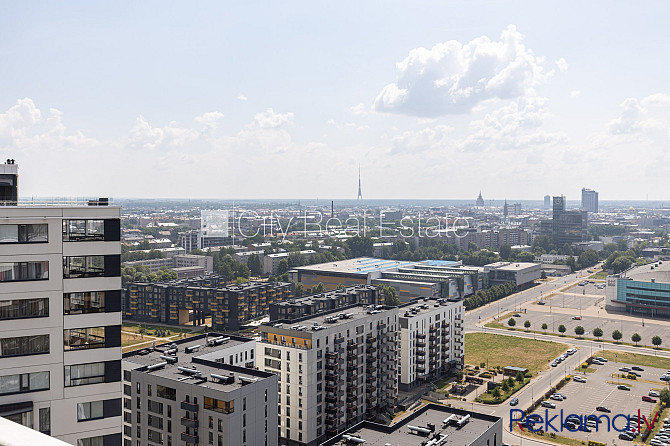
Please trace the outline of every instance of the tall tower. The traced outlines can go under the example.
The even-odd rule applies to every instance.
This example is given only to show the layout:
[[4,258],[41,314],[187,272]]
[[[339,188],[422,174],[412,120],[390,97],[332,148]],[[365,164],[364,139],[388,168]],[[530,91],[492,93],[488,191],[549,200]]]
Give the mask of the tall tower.
[[362,196],[361,181],[361,177],[360,162],[359,165],[359,169],[358,188],[358,194],[357,198],[358,200],[362,200]]

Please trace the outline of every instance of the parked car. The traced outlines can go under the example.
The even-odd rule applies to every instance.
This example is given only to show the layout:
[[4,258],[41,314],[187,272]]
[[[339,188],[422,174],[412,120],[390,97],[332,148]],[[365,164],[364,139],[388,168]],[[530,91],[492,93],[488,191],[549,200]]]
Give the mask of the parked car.
[[573,316],[572,319],[575,320],[580,320],[583,318],[580,316]]
[[550,408],[556,408],[556,404],[550,401],[544,400],[546,401],[542,401],[541,404],[543,407]]
[[599,365],[604,365],[604,363],[596,359],[594,359],[593,361],[592,359],[592,364]]
[[568,355],[572,355],[577,352],[577,349],[575,348],[571,348],[567,350]]
[[586,379],[581,376],[574,376],[573,379],[573,381],[582,383],[586,383]]
[[670,375],[666,374],[664,375],[662,375],[659,379],[663,381],[670,381]]
[[552,367],[557,367],[558,363],[557,361],[553,361],[551,364]]
[[646,402],[655,403],[657,402],[657,400],[649,396],[645,395],[643,396],[642,397],[642,401]]
[[622,367],[618,369],[620,370],[619,371],[627,373],[631,372],[631,369],[627,367]]
[[537,304],[540,305],[545,305],[547,304],[543,301],[538,301]]
[[[630,441],[631,441],[635,438],[627,434],[623,432],[619,434],[619,439]],[[654,445],[654,443],[651,443],[652,445],[657,446],[665,446],[659,442],[659,444]],[[652,440],[652,442],[654,441],[656,440]]]
[[513,314],[513,318],[514,317],[520,318],[521,316],[521,314],[517,313]]
[[558,395],[562,397],[564,401],[565,400],[567,399],[567,396],[561,393],[558,393],[557,391],[556,395]]
[[650,390],[648,394],[649,396],[654,397],[660,397],[660,393],[656,391],[652,390]]
[[510,405],[512,406],[516,406],[519,402],[518,398],[516,397],[515,397],[510,400]]
[[602,362],[607,362],[609,361],[605,358],[601,357],[598,357],[594,358]]
[[644,368],[643,368],[639,366],[632,366],[632,370],[639,371],[644,371]]
[[617,386],[617,389],[622,390],[630,391],[632,389],[628,386],[622,384]]
[[550,399],[559,401],[563,401],[563,399],[561,395],[556,394],[552,394],[550,397]]
[[596,412],[597,411],[608,413],[611,413],[611,409],[605,406],[597,406],[596,408]]

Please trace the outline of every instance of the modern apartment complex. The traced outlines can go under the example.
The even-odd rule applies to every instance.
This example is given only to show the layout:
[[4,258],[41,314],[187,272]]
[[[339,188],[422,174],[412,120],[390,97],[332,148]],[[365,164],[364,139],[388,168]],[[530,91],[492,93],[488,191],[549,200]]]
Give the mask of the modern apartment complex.
[[398,372],[400,380],[399,390],[408,390],[428,380],[435,379],[441,375],[453,369],[461,369],[463,365],[464,352],[463,345],[464,341],[463,320],[464,313],[462,301],[452,302],[445,299],[424,299],[423,301],[400,307],[399,326],[400,330],[399,343],[399,361]]
[[356,305],[377,305],[383,303],[384,297],[376,286],[361,285],[352,287],[344,288],[304,297],[296,299],[291,299],[278,303],[270,305],[270,321],[282,320],[287,321],[316,315],[320,313],[327,312],[341,308]]
[[582,209],[592,213],[599,213],[598,195],[597,191],[585,188],[582,188],[581,194],[581,207]]
[[396,335],[398,328],[398,309],[378,306],[351,306],[318,315],[260,325],[261,340],[258,344],[258,366],[277,375],[278,381],[280,444],[312,446],[366,419],[373,419],[387,411],[392,411],[397,397],[397,356]]
[[247,322],[267,314],[271,304],[289,299],[293,296],[293,284],[278,282],[252,282],[236,285],[226,285],[225,279],[217,275],[207,275],[194,278],[164,283],[131,283],[126,287],[124,307],[124,318],[137,321],[181,325],[193,320],[197,325],[204,325],[206,317],[212,317],[212,325],[213,329],[236,331]]
[[278,444],[277,415],[277,378],[275,374],[255,370],[256,342],[249,338],[208,334],[147,348],[124,354],[123,367],[124,400],[123,425],[124,446],[153,445],[181,446],[192,445],[237,446],[270,446]]
[[80,206],[24,206],[16,202],[7,202],[0,209],[0,415],[78,446],[99,445],[112,446],[121,445],[121,345],[120,208],[109,206],[106,200],[95,200]]

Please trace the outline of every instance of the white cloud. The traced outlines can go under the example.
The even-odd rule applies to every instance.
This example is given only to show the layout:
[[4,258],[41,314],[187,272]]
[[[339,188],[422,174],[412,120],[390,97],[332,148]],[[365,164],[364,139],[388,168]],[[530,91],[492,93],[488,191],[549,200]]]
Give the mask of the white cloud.
[[559,71],[563,72],[567,71],[567,70],[569,66],[567,62],[564,58],[560,58],[560,59],[556,61],[556,64],[559,70]]
[[355,115],[362,115],[367,114],[367,111],[365,106],[363,102],[360,102],[360,103],[354,106],[350,107],[350,112]]
[[254,117],[254,121],[250,125],[251,128],[276,129],[280,128],[292,122],[294,115],[290,112],[283,114],[277,113],[276,114],[272,108],[268,108],[265,112],[257,113]]
[[243,101],[247,101],[248,99],[245,95],[240,93],[237,97],[238,100]]
[[570,92],[570,96],[574,98],[579,97],[581,93],[581,91],[579,90],[573,90]]
[[510,99],[532,94],[534,86],[543,81],[546,77],[543,73],[543,59],[537,57],[522,43],[523,37],[511,24],[501,34],[500,41],[493,41],[486,36],[478,37],[465,44],[453,40],[437,44],[430,49],[421,47],[411,50],[407,58],[396,64],[398,74],[396,82],[386,85],[378,95],[373,106],[375,111],[421,116],[433,116],[466,113],[479,103],[491,98]]

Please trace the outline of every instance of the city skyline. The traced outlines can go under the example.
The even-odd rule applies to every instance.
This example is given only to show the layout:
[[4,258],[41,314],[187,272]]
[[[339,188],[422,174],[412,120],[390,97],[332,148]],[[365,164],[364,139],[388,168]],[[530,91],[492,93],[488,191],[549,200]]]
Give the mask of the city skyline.
[[[246,5],[133,3],[42,4],[38,7],[6,3],[0,49],[6,63],[0,74],[0,156],[16,159],[24,170],[22,196],[44,195],[46,183],[51,196],[81,196],[81,185],[61,180],[76,174],[86,185],[86,194],[117,197],[290,198],[355,199],[359,162],[366,199],[437,199],[447,196],[474,200],[480,189],[520,200],[564,193],[576,199],[582,186],[597,190],[605,200],[663,200],[670,101],[663,79],[669,65],[663,56],[668,36],[660,17],[666,17],[669,6],[653,2],[632,11],[625,3],[558,4],[418,3],[409,8],[401,3],[314,5],[307,3]],[[637,181],[620,181],[633,174]]]

